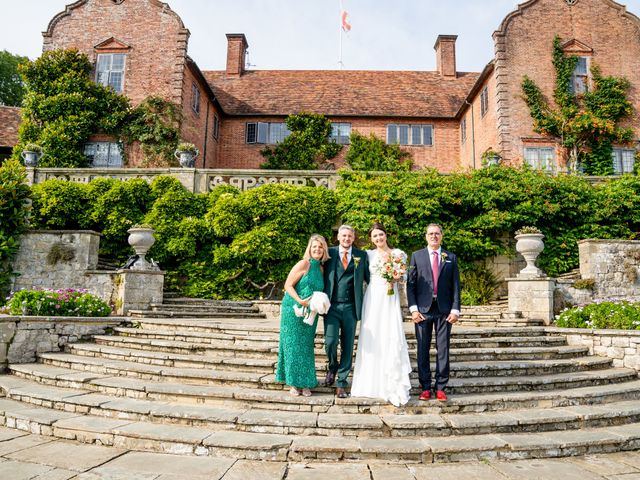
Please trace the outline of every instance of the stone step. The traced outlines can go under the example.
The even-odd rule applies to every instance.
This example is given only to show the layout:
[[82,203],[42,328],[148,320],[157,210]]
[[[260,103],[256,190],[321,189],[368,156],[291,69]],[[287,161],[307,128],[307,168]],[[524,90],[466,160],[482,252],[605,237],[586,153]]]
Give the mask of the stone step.
[[352,397],[340,400],[334,396],[334,390],[324,387],[315,389],[312,397],[291,397],[285,389],[261,389],[227,385],[210,385],[166,382],[121,377],[37,363],[31,364],[10,365],[10,369],[14,376],[10,377],[31,380],[41,384],[73,389],[81,389],[121,397],[174,402],[178,404],[219,405],[285,411],[308,411],[338,413],[386,413],[390,412],[409,414],[487,412],[517,409],[531,409],[595,404],[640,399],[640,382],[637,378],[621,383],[607,383],[597,386],[550,390],[550,389],[493,393],[453,394],[446,403],[434,401],[422,402],[418,400],[416,390],[407,405],[397,408],[381,400]]
[[[120,360],[115,360],[60,353],[44,353],[39,356],[41,362],[47,365],[70,368],[75,370],[162,382],[177,382],[189,384],[229,385],[265,389],[282,389],[283,385],[274,382],[275,375],[256,372],[220,371],[198,368],[185,368],[167,367]],[[611,383],[629,381],[638,377],[636,370],[621,368],[602,368],[604,369],[562,373],[555,373],[540,375],[526,375],[496,376],[452,377],[448,385],[449,392],[457,394],[559,389],[601,385]],[[417,382],[413,380],[413,391],[419,393]]]
[[[211,352],[185,349],[183,342],[165,343],[164,347],[148,342],[133,343],[116,341],[120,337],[112,337],[113,340],[101,341],[96,344],[70,344],[66,347],[68,352],[83,355],[108,356],[112,354],[124,355],[118,352],[124,350],[129,360],[160,365],[201,368],[238,369],[248,369],[248,371],[263,371],[275,368],[277,357],[276,351],[254,356],[252,351],[244,356],[241,351],[227,356],[211,350]],[[587,355],[589,350],[585,347],[560,346],[559,347],[508,348],[496,349],[497,348],[453,350],[450,355],[452,363],[464,362],[522,360],[554,360],[578,358]],[[315,350],[317,368],[326,371],[326,355],[322,349]],[[409,352],[410,358],[415,359],[415,350]],[[434,359],[435,350],[430,353]],[[98,355],[101,351],[105,355]]]
[[240,318],[244,319],[249,318],[265,318],[264,314],[258,312],[254,312],[206,310],[198,312],[183,312],[170,309],[163,310],[129,310],[129,316],[133,318],[201,318],[205,319],[212,318]]
[[635,400],[612,402],[605,405],[582,405],[550,408],[509,410],[497,413],[450,413],[414,414],[390,412],[349,414],[345,413],[288,411],[277,412],[241,407],[173,404],[167,402],[126,398],[97,394],[89,390],[68,389],[44,385],[11,376],[0,376],[0,389],[7,398],[28,404],[66,412],[133,421],[146,421],[151,423],[209,427],[219,430],[234,430],[248,432],[349,437],[367,436],[372,437],[459,436],[489,433],[513,433],[564,430],[626,424],[640,421],[640,403]]
[[[275,336],[271,337],[260,335],[252,338],[244,339],[240,337],[206,337],[202,335],[175,335],[171,333],[158,334],[154,332],[118,329],[119,336],[96,335],[93,340],[98,344],[104,345],[179,353],[217,354],[228,356],[244,355],[256,358],[273,358],[277,354],[279,342]],[[534,352],[538,349],[547,349],[565,346],[567,340],[562,336],[536,338],[532,337],[525,337],[520,339],[516,337],[498,337],[482,339],[470,339],[453,337],[451,341],[451,353],[460,357],[465,355],[469,356],[480,353],[485,353],[483,360],[493,352],[499,353],[504,349],[511,353],[528,349]],[[324,348],[324,342],[322,337],[315,337],[315,350],[321,355]],[[411,336],[407,340],[410,354],[414,353],[416,349],[415,337]],[[470,354],[467,350],[474,350]],[[357,339],[355,343],[357,349]]]
[[408,462],[425,463],[496,459],[546,458],[636,449],[640,439],[640,423],[631,423],[624,425],[566,431],[525,433],[496,433],[489,435],[443,436],[422,436],[418,438],[377,438],[365,437],[343,438],[337,442],[335,438],[302,435],[241,432],[182,425],[160,425],[143,422],[88,416],[27,405],[7,399],[0,399],[0,418],[5,426],[44,435],[137,450],[177,454],[223,456],[241,459],[283,461],[362,460],[384,462],[394,462],[400,459]]
[[[128,361],[146,364],[182,368],[212,368],[218,370],[224,370],[273,373],[276,363],[274,358],[249,358],[206,355],[175,355],[157,352],[99,344],[70,344],[65,347],[68,353],[76,355]],[[482,361],[460,361],[456,359],[451,366],[451,377],[490,376],[535,375],[554,373],[562,373],[607,368],[611,366],[611,359],[591,356],[579,358],[550,360],[534,360],[502,361],[494,360]],[[316,358],[316,368],[320,375],[327,370],[326,356],[319,352]],[[413,365],[415,371],[416,365],[414,360]],[[435,358],[435,350],[431,357]]]
[[258,307],[253,305],[249,306],[206,304],[173,304],[169,303],[155,304],[151,303],[149,308],[153,311],[162,311],[169,310],[182,313],[189,312],[228,312],[251,313],[261,313]]
[[166,291],[162,303],[166,305],[199,305],[222,306],[237,307],[239,308],[254,307],[255,303],[251,301],[220,300],[197,298],[182,297],[169,294]]

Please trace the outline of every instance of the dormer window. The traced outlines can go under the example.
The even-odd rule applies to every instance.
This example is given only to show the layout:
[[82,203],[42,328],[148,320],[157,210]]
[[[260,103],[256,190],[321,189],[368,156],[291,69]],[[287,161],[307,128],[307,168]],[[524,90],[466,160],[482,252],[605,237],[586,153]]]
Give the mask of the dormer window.
[[589,77],[588,79],[589,68],[588,70],[589,62],[589,58],[581,56],[582,57],[577,57],[578,59],[576,66],[572,74],[571,79],[570,87],[572,94],[576,95],[585,94],[588,90],[588,85]]
[[106,54],[97,54],[96,77],[96,83],[102,85],[111,87],[118,93],[122,93],[124,84],[124,72],[126,55],[122,53],[110,53]]

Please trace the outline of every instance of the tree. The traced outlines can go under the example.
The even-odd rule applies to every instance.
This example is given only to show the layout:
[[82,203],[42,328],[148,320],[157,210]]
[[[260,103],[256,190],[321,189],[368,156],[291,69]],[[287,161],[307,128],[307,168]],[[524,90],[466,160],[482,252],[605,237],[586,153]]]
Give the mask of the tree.
[[407,171],[411,170],[413,163],[410,153],[401,149],[398,145],[388,145],[380,138],[371,133],[369,137],[363,135],[356,131],[353,131],[350,137],[351,146],[346,156],[346,161],[354,170],[377,171]]
[[25,89],[22,80],[18,71],[18,66],[29,61],[27,57],[12,54],[6,50],[0,51],[0,105],[11,106],[20,106],[23,98]]
[[286,120],[286,124],[291,133],[273,148],[267,147],[259,152],[267,159],[260,168],[269,169],[308,170],[316,169],[324,162],[335,157],[343,147],[338,144],[328,140],[331,133],[331,122],[320,114],[302,113],[298,115],[289,115]]
[[619,127],[619,121],[631,115],[634,108],[626,96],[631,83],[625,78],[603,76],[596,65],[592,65],[591,72],[594,89],[579,96],[571,92],[571,77],[578,61],[578,57],[565,55],[560,39],[557,35],[553,42],[553,62],[556,72],[556,79],[554,93],[556,108],[549,106],[540,89],[528,76],[524,77],[522,84],[524,99],[528,106],[534,122],[534,132],[556,138],[565,149],[570,169],[575,170],[580,163],[586,173],[592,175],[609,175],[613,173],[613,168],[611,154],[614,143],[629,143],[633,138],[633,129]]
[[87,56],[75,50],[54,50],[45,52],[38,60],[21,65],[19,69],[25,82],[27,92],[23,104],[23,121],[19,130],[19,141],[13,152],[14,157],[18,158],[26,143],[36,143],[43,147],[44,154],[40,162],[40,166],[63,167],[85,167],[88,161],[82,150],[89,136],[96,133],[117,134],[127,119],[130,108],[128,99],[116,93],[110,88],[94,83],[90,77],[92,66]]

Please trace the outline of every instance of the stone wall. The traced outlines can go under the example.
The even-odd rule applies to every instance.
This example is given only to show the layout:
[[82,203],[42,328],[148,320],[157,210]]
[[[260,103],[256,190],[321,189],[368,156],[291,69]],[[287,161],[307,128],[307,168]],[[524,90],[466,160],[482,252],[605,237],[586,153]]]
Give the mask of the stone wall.
[[108,333],[111,328],[119,325],[127,319],[122,317],[91,318],[59,317],[31,317],[1,316],[0,321],[0,374],[6,369],[8,363],[28,363],[36,361],[36,354],[61,351],[67,343],[88,340],[93,336]]
[[589,353],[596,355],[607,357],[612,359],[614,367],[621,367],[632,368],[640,372],[640,331],[606,330],[593,330],[558,328],[549,328],[545,330],[549,333],[558,334],[566,336],[568,344],[574,346],[585,346],[589,348]]
[[606,300],[623,298],[632,301],[640,301],[640,241],[622,240],[608,240],[586,239],[578,242],[580,261],[580,272],[582,279],[594,279],[593,300]]
[[117,270],[97,270],[99,242],[100,234],[92,231],[34,230],[26,233],[21,237],[19,250],[13,264],[13,269],[17,274],[12,285],[12,290],[17,291],[23,289],[85,289],[114,307],[117,314],[123,315],[132,310],[148,309],[151,303],[162,303],[164,276],[163,272],[155,271],[121,269]]

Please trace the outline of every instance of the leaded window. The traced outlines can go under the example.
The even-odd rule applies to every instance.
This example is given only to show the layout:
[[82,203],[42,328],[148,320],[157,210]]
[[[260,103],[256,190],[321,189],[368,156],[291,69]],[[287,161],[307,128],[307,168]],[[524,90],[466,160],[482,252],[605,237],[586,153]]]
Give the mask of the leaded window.
[[96,83],[113,88],[115,92],[122,94],[124,82],[124,74],[126,55],[119,53],[114,53],[110,54],[97,54],[96,75]]

